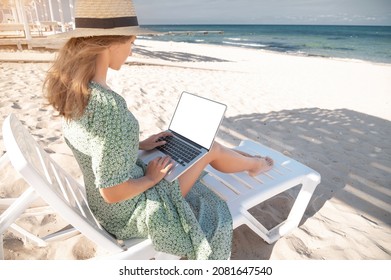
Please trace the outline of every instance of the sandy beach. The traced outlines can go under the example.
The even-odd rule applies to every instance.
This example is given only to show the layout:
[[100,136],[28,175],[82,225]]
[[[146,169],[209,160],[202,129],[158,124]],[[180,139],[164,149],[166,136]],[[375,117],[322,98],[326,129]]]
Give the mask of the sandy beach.
[[[299,227],[270,246],[245,226],[235,229],[232,250],[232,259],[281,260],[391,260],[391,65],[360,61],[291,55],[241,48],[196,44],[152,41],[138,39],[134,47],[133,54],[119,72],[110,72],[111,86],[125,97],[129,108],[139,121],[142,138],[166,129],[180,94],[183,90],[226,103],[228,108],[217,140],[231,147],[238,145],[242,139],[252,139],[283,153],[321,173],[322,181],[315,191]],[[82,182],[82,175],[69,149],[62,138],[61,121],[50,107],[45,106],[42,94],[42,84],[54,53],[42,52],[0,50],[0,125],[9,113],[15,114],[60,165],[66,166],[69,172]],[[9,231],[4,234],[4,259],[87,259],[104,254],[99,247],[80,235],[61,242],[54,242],[45,247],[34,246]],[[57,213],[40,216],[25,215],[16,222],[34,233],[43,236],[67,225]],[[254,211],[272,223],[280,218],[281,214],[293,201],[289,193],[283,193],[270,201],[256,206]],[[0,171],[0,198],[16,197],[27,187],[10,166]],[[0,131],[0,156],[5,153],[2,135]]]

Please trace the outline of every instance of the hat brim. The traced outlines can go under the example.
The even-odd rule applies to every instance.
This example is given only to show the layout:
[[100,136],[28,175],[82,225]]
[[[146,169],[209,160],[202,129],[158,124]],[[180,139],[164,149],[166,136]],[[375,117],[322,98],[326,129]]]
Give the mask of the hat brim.
[[140,26],[134,26],[130,27],[123,27],[103,29],[101,28],[77,28],[68,32],[60,33],[48,36],[48,37],[53,38],[66,39],[83,37],[106,36],[129,36],[148,35],[152,36],[153,35],[157,35],[161,33],[159,32],[150,30],[143,28],[138,27]]

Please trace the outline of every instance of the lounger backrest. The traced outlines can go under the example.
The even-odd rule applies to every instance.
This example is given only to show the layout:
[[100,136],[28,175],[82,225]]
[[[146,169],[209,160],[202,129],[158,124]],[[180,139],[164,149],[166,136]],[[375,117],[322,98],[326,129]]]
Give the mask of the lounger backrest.
[[29,132],[21,123],[14,114],[10,114],[4,122],[3,129],[4,144],[5,144],[10,160],[15,168],[21,175],[25,179],[28,184],[32,186],[42,199],[47,203],[68,222],[91,240],[102,246],[110,252],[119,252],[123,250],[115,239],[103,229],[95,218],[90,209],[87,202],[84,189],[76,180],[57,164],[56,164],[45,150],[37,143]]

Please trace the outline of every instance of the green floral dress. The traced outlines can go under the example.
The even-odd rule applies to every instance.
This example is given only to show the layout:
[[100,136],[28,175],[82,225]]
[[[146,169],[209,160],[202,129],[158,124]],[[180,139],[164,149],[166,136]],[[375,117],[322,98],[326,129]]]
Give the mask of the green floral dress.
[[104,201],[99,192],[99,188],[108,188],[126,181],[144,176],[145,166],[138,158],[139,138],[139,124],[127,107],[126,102],[120,95],[95,83],[90,82],[90,99],[83,115],[80,119],[62,123],[66,143],[71,149],[82,171],[89,205],[98,220],[106,230],[114,235],[119,239],[126,239],[136,237],[150,238],[156,249],[160,251],[193,259],[226,259],[230,258],[232,235],[232,218],[225,202],[198,181],[184,199],[181,193],[177,181],[170,183],[163,180],[153,187],[136,197],[117,203],[109,204]]

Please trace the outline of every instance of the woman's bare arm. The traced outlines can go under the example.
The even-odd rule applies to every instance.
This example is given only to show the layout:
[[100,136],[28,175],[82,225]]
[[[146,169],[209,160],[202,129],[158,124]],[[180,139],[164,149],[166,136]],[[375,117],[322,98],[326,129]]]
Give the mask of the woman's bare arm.
[[162,180],[167,173],[172,167],[171,158],[169,157],[159,157],[149,162],[145,176],[137,179],[130,179],[127,181],[117,185],[111,187],[105,188],[100,188],[100,193],[105,201],[108,203],[114,203],[133,198],[157,184],[161,180]]

